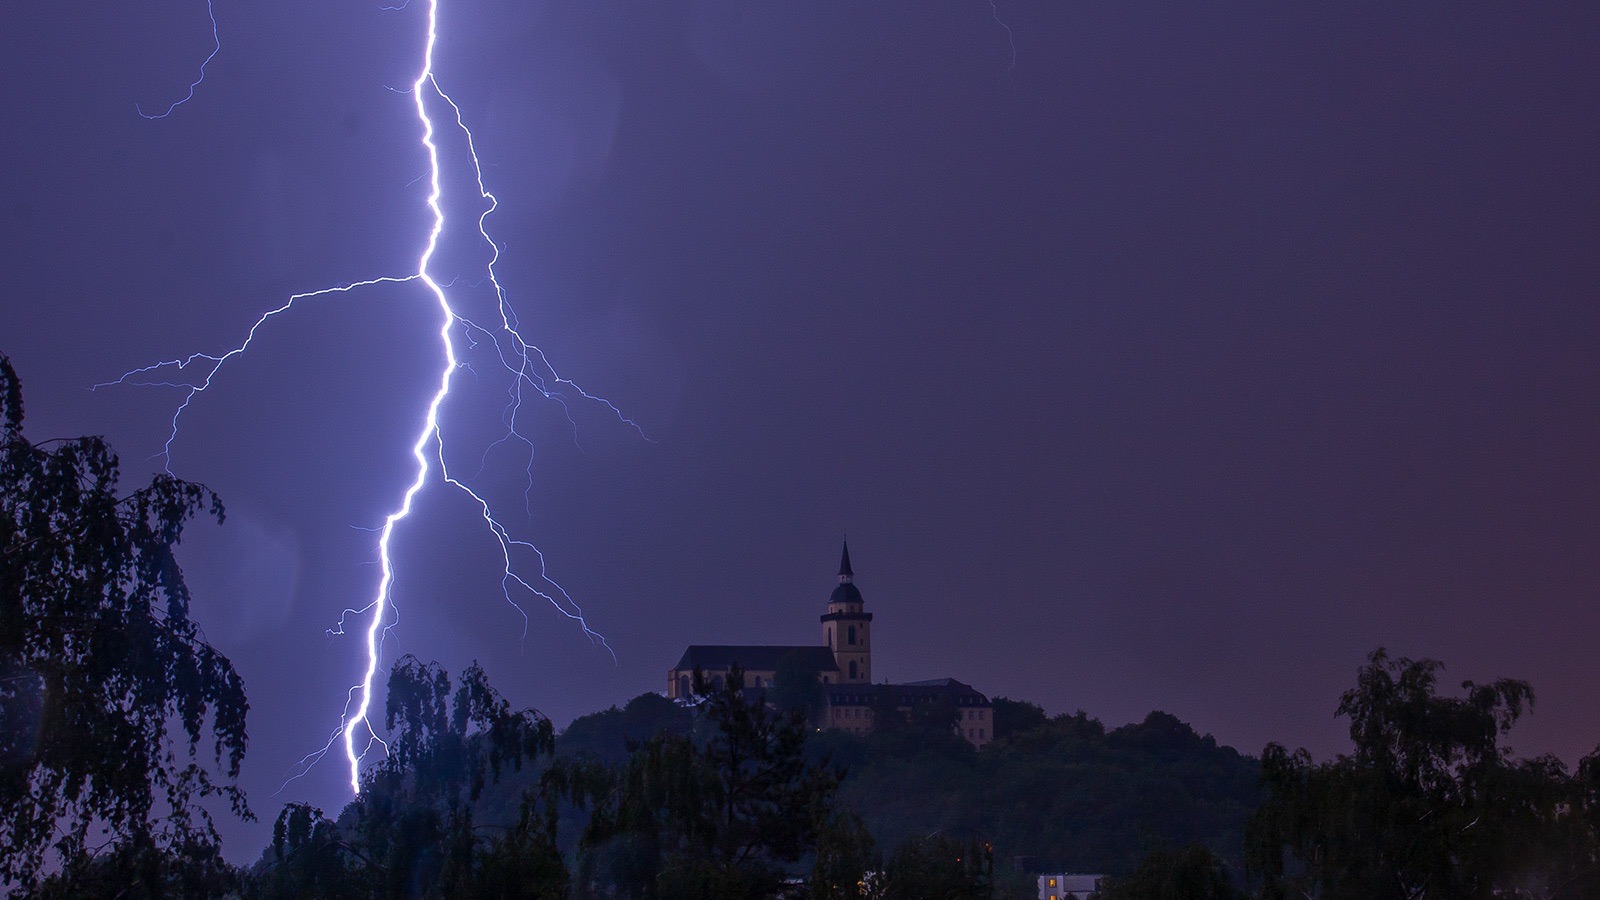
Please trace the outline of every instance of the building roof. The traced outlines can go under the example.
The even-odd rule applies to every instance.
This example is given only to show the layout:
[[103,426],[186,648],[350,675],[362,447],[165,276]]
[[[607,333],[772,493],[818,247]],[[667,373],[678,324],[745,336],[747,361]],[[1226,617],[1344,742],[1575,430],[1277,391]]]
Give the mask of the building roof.
[[830,673],[840,671],[832,653],[826,646],[737,645],[692,645],[687,648],[675,667],[674,671],[686,671],[698,668],[704,671],[722,671],[736,665],[747,671],[776,671],[786,659],[793,657],[810,669]]
[[839,584],[832,593],[829,600],[829,604],[863,604],[863,599],[859,590],[853,584],[853,570],[851,565],[847,540],[843,546],[840,569],[838,576]]
[[952,678],[937,679],[889,685],[896,696],[897,704],[902,706],[917,702],[943,697],[949,698],[964,706],[987,706],[991,705],[987,697],[970,685]]
[[853,583],[843,582],[835,588],[829,600],[829,604],[842,604],[847,603],[860,604],[864,603],[861,593]]

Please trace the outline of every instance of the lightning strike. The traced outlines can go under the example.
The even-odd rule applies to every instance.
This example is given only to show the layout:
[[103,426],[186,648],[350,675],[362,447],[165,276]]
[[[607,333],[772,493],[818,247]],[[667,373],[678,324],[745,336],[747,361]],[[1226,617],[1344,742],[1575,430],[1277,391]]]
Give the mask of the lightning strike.
[[989,6],[993,20],[1005,31],[1010,51],[1010,62],[1007,73],[1014,86],[1015,82],[1015,70],[1017,62],[1017,50],[1014,33],[1009,25],[1000,18],[997,0],[989,0]]
[[221,50],[219,29],[212,0],[207,0],[207,10],[210,21],[213,40],[213,48],[207,57],[202,61],[197,78],[189,86],[186,96],[172,103],[165,111],[158,114],[145,113],[140,105],[136,104],[136,112],[145,119],[155,120],[167,118],[180,106],[192,99],[205,78],[207,68]]
[[[517,420],[528,391],[560,404],[568,420],[577,428],[568,400],[602,403],[618,421],[647,439],[639,425],[611,401],[588,392],[556,371],[544,352],[525,338],[495,268],[502,250],[489,234],[487,220],[499,203],[486,186],[475,142],[459,105],[441,87],[434,69],[440,0],[427,0],[425,37],[421,67],[409,91],[420,128],[420,142],[427,158],[427,207],[432,221],[414,273],[378,277],[294,295],[258,318],[238,345],[220,354],[199,353],[134,369],[95,388],[123,385],[162,386],[182,391],[161,455],[169,473],[182,415],[195,400],[211,388],[228,361],[248,351],[260,330],[302,304],[376,286],[417,283],[425,288],[437,308],[442,361],[435,387],[409,450],[416,469],[393,511],[384,518],[376,544],[380,576],[374,593],[363,606],[344,609],[330,634],[345,635],[347,623],[360,618],[364,657],[360,679],[348,688],[338,727],[322,748],[302,758],[290,780],[302,774],[342,742],[352,791],[359,793],[361,766],[375,745],[388,749],[371,720],[374,690],[385,635],[396,623],[392,594],[396,579],[392,544],[397,529],[411,515],[417,497],[432,481],[437,463],[437,480],[471,499],[501,551],[503,598],[523,616],[525,635],[528,615],[514,596],[521,591],[545,601],[574,622],[592,642],[612,652],[604,637],[589,627],[582,609],[547,571],[544,556],[531,542],[514,537],[484,496],[450,471],[445,450],[446,436],[440,420],[457,368],[471,368],[457,353],[457,330],[471,350],[487,344],[493,358],[512,376],[501,418],[506,433],[484,451],[484,460],[495,447],[508,441],[518,441],[528,449],[528,494],[532,488],[532,442],[518,431]],[[497,322],[480,322],[466,316],[451,303],[448,283],[440,284],[430,270],[447,226],[440,154],[430,101],[446,105],[463,141],[483,210],[476,220],[476,232],[488,248],[487,279],[495,294]],[[532,567],[517,564],[522,555],[532,555]],[[404,10],[410,0],[384,9]]]

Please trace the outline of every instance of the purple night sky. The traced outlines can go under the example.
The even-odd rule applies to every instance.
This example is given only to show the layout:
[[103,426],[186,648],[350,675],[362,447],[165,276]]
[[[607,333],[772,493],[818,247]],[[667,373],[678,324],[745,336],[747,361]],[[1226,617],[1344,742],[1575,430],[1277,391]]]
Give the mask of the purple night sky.
[[[1577,758],[1600,742],[1600,219],[1600,6],[1335,4],[1297,12],[1269,2],[1200,9],[1105,3],[546,3],[444,0],[437,73],[463,109],[500,207],[487,224],[505,249],[498,272],[530,335],[561,371],[639,421],[648,442],[597,404],[547,405],[525,407],[534,483],[510,446],[462,464],[610,640],[617,662],[551,607],[530,603],[528,628],[498,594],[497,548],[461,496],[432,485],[397,538],[400,620],[387,648],[460,668],[476,657],[510,699],[566,721],[663,685],[684,644],[815,642],[845,532],[877,635],[874,674],[895,681],[954,675],[984,691],[1122,723],[1162,708],[1250,754],[1272,739],[1328,755],[1345,746],[1333,706],[1372,647],[1446,661],[1446,679],[1528,678],[1540,706],[1511,736],[1517,752]],[[0,134],[0,344],[23,376],[32,439],[102,432],[121,452],[130,484],[152,473],[178,393],[157,388],[87,389],[142,364],[234,346],[257,316],[297,292],[412,270],[429,222],[411,84],[420,62],[424,4],[215,1],[223,45],[194,99],[161,122],[135,113],[179,99],[211,46],[204,1],[155,4],[8,3],[0,13],[5,125]],[[274,797],[293,761],[323,745],[360,663],[357,638],[326,635],[344,607],[365,604],[377,577],[372,533],[411,477],[408,446],[440,365],[436,306],[403,286],[319,302],[277,322],[186,412],[173,469],[220,492],[230,510],[225,527],[195,526],[183,553],[201,624],[244,675],[252,703],[246,787],[266,823],[288,799],[340,806],[345,772],[332,757]],[[499,436],[495,373],[462,371],[446,423],[479,449]],[[264,825],[230,830],[229,856],[252,857],[267,837]],[[480,294],[465,250],[438,272]]]

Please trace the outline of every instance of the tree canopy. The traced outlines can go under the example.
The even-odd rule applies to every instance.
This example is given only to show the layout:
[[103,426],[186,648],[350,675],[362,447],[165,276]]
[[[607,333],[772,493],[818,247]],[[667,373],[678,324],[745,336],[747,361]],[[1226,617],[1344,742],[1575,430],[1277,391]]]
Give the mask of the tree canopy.
[[1236,868],[1241,867],[1244,823],[1261,799],[1257,761],[1202,735],[1167,713],[1153,712],[1143,721],[1112,729],[1083,713],[1055,715],[1041,723],[1024,708],[1018,727],[979,751],[957,737],[927,732],[914,741],[896,729],[859,736],[831,730],[813,736],[813,756],[827,756],[848,770],[840,789],[840,804],[857,813],[882,845],[890,848],[931,833],[986,835],[998,849],[1003,868],[1015,856],[1031,857],[1041,866],[1059,871],[1126,873],[1137,867],[1153,839],[1177,847],[1200,841]]
[[395,663],[388,682],[385,723],[390,733],[387,756],[363,775],[361,793],[334,823],[317,808],[290,803],[275,822],[274,838],[253,888],[262,897],[307,897],[400,896],[561,898],[567,894],[567,869],[554,843],[556,823],[552,799],[536,790],[525,791],[514,820],[485,823],[478,819],[476,805],[486,788],[552,749],[553,731],[547,719],[532,709],[516,711],[488,682],[485,672],[475,663],[463,672],[453,693],[448,675],[437,665],[406,656]]
[[583,883],[605,884],[630,897],[772,897],[783,883],[786,868],[815,847],[818,816],[826,810],[838,782],[829,767],[808,765],[803,754],[807,731],[803,709],[778,712],[758,697],[746,697],[742,672],[735,668],[718,687],[707,686],[697,677],[696,692],[702,699],[696,735],[660,734],[636,748],[624,767],[604,773],[592,785],[593,812],[583,835]]
[[[207,643],[189,614],[190,596],[173,553],[187,523],[197,515],[224,516],[219,498],[202,486],[159,474],[143,488],[121,494],[118,458],[100,437],[32,443],[23,436],[22,388],[8,359],[0,355],[0,881],[27,889],[47,867],[56,869],[56,882],[101,871],[107,858],[141,874],[147,888],[214,867],[218,837],[203,800],[219,798],[240,817],[250,814],[237,780],[246,745],[247,696],[230,660]],[[88,837],[91,828],[108,833],[97,869]]]
[[1299,896],[1307,891],[1324,898],[1472,898],[1498,896],[1595,896],[1599,845],[1596,841],[1596,756],[1584,760],[1574,780],[1556,758],[1515,759],[1500,741],[1533,703],[1533,691],[1526,682],[1504,678],[1488,684],[1462,682],[1463,697],[1438,694],[1439,661],[1392,658],[1380,647],[1360,670],[1356,686],[1342,696],[1336,714],[1349,718],[1353,752],[1316,765],[1306,752],[1269,743],[1262,756],[1262,775],[1269,796],[1248,824],[1248,863],[1269,897]]

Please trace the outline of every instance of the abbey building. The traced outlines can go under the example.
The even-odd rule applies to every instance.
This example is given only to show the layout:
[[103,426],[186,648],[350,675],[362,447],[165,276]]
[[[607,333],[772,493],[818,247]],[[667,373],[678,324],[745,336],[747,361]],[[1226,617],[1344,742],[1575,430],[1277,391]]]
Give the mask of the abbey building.
[[993,739],[993,710],[988,698],[965,683],[949,678],[899,684],[873,684],[871,642],[873,614],[865,610],[863,596],[855,584],[847,543],[842,554],[838,582],[821,617],[822,643],[818,645],[690,645],[668,675],[667,696],[684,700],[692,696],[694,672],[698,669],[707,681],[719,684],[735,665],[743,671],[747,688],[770,689],[780,669],[815,676],[823,688],[824,702],[818,714],[818,726],[864,733],[872,729],[877,711],[893,708],[906,715],[923,704],[948,703],[956,711],[956,729],[968,742],[981,747]]

